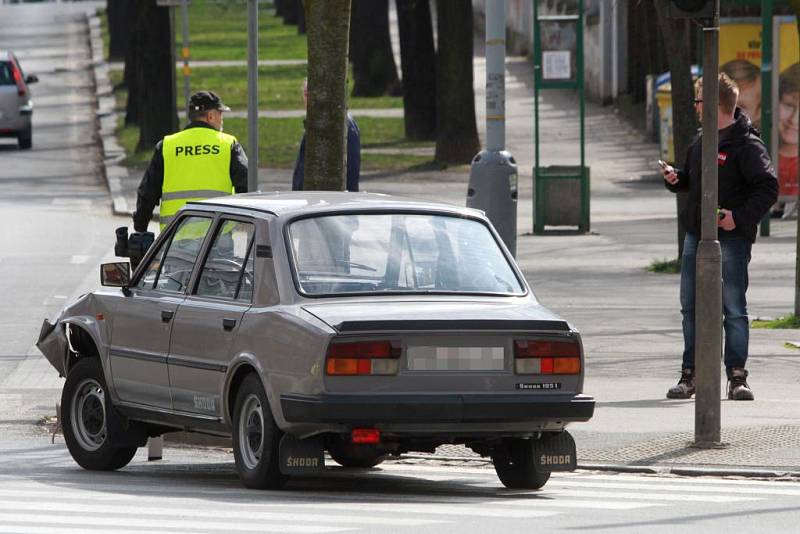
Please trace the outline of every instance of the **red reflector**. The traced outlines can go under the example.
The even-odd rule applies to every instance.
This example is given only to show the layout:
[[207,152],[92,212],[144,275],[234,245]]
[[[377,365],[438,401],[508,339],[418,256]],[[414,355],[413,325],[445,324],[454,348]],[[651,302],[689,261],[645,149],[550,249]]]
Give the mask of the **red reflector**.
[[351,439],[353,443],[362,444],[376,444],[380,443],[380,432],[378,429],[364,428],[356,428],[351,431]]
[[515,358],[540,358],[567,357],[576,358],[580,357],[580,352],[578,343],[571,341],[554,341],[532,340],[515,340]]
[[541,374],[552,374],[554,366],[554,358],[541,358],[540,363]]
[[25,96],[25,87],[22,78],[22,74],[19,68],[16,64],[16,62],[12,60],[11,62],[12,76],[13,77],[18,89],[18,96]]
[[369,341],[367,342],[333,343],[329,346],[328,353],[328,358],[397,358],[400,354],[400,349],[399,345],[395,346],[389,341]]

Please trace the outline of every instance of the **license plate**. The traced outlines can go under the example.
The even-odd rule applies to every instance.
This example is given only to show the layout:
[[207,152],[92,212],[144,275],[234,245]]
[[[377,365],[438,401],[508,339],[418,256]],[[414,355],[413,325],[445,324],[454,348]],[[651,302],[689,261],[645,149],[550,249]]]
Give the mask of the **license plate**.
[[505,348],[496,346],[490,347],[451,347],[429,346],[410,346],[407,350],[408,369],[412,371],[502,371],[505,367]]

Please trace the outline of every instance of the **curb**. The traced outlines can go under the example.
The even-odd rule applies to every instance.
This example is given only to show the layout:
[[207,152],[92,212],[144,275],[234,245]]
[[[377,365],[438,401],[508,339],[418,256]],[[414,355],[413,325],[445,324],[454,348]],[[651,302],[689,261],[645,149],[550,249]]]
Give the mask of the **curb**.
[[119,146],[115,134],[117,119],[113,90],[108,75],[110,68],[109,63],[104,59],[102,37],[100,27],[100,20],[96,13],[87,18],[91,56],[91,70],[94,82],[96,102],[96,120],[98,124],[98,135],[100,143],[101,159],[101,172],[109,190],[112,203],[112,211],[114,215],[132,216],[134,208],[129,205],[123,192],[121,178],[127,176],[128,170],[119,164],[125,156],[124,150]]

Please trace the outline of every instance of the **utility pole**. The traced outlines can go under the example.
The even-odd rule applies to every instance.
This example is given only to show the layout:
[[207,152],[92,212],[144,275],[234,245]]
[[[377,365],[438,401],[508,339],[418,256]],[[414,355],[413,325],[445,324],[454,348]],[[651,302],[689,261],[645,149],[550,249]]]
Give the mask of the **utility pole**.
[[475,156],[471,164],[469,185],[467,197],[467,206],[483,210],[497,230],[512,255],[516,254],[517,200],[517,187],[518,175],[516,161],[505,148],[505,14],[506,0],[487,0],[486,5],[486,148]]
[[258,0],[248,0],[248,150],[248,192],[259,190],[258,181],[259,148],[258,143],[259,138],[258,125]]
[[695,446],[708,448],[720,445],[721,437],[720,376],[722,348],[722,293],[721,248],[718,239],[718,120],[719,0],[713,0],[713,17],[703,29],[704,51],[703,57],[702,172],[701,197],[701,239],[697,250],[695,323],[696,327],[695,358],[696,384],[695,420]]

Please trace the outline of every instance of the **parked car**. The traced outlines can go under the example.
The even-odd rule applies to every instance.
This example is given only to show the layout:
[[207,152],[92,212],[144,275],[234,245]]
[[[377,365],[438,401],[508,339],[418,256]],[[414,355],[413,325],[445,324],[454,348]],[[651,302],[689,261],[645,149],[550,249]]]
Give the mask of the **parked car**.
[[13,52],[0,50],[0,137],[16,137],[21,149],[30,149],[32,145],[32,120],[33,104],[28,85],[39,81],[35,75],[25,76]]
[[315,474],[325,466],[324,450],[343,467],[373,467],[389,456],[411,451],[432,451],[441,444],[460,443],[491,459],[503,484],[516,488],[540,488],[554,471],[575,469],[575,443],[565,428],[568,423],[591,419],[595,399],[583,394],[584,356],[580,335],[571,325],[538,303],[519,268],[482,211],[375,194],[309,193],[246,194],[189,203],[157,239],[131,276],[128,262],[101,266],[102,289],[85,295],[66,307],[54,323],[45,320],[37,346],[65,379],[61,406],[64,437],[74,460],[86,469],[116,469],[125,466],[148,437],[180,429],[232,437],[236,468],[246,487],[279,488],[291,475]]

